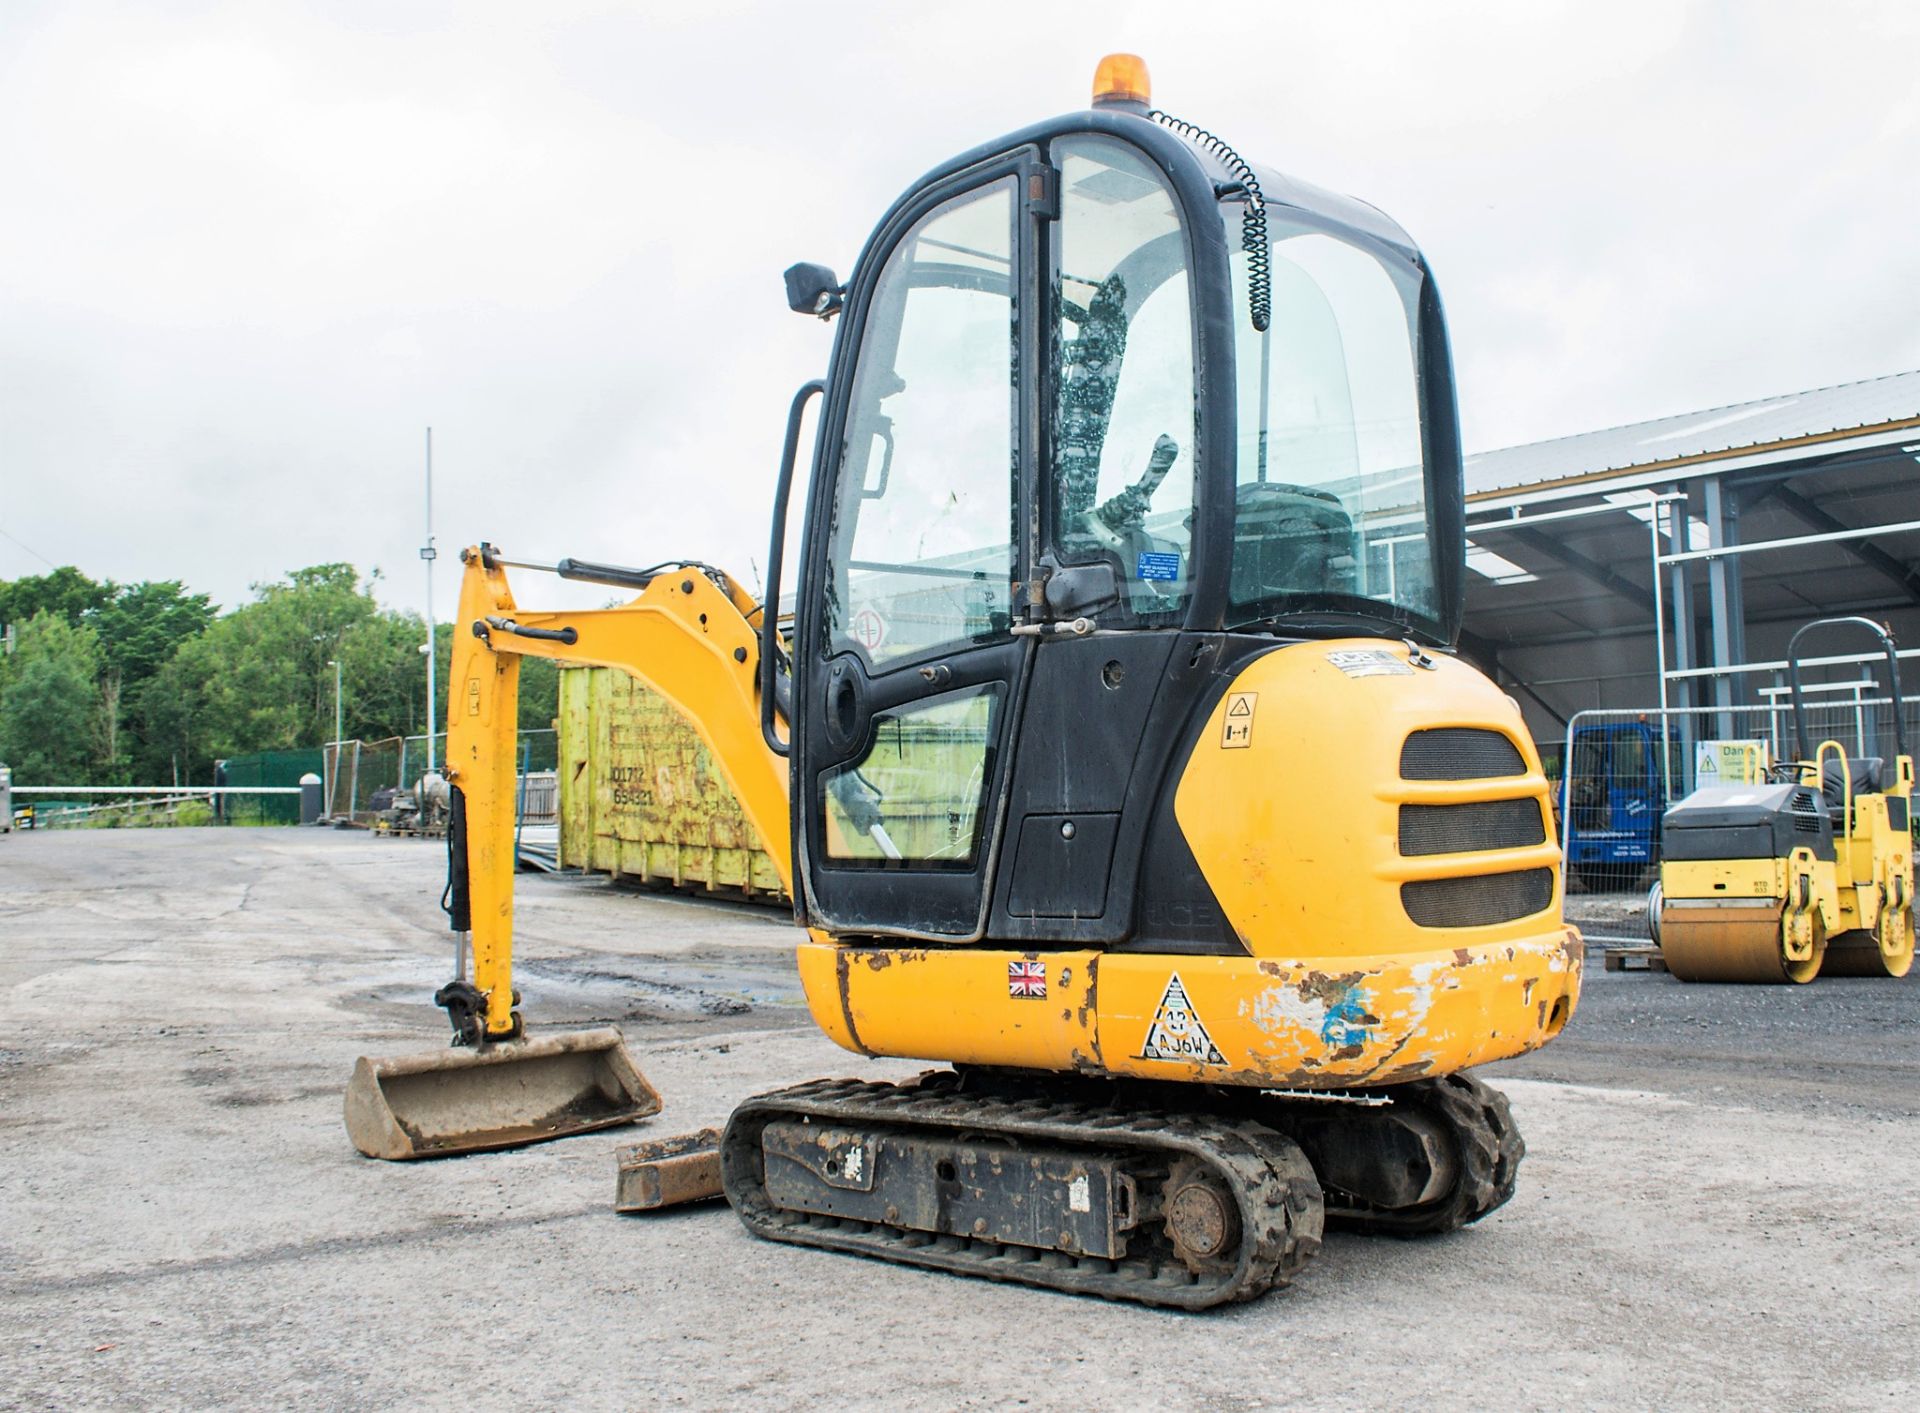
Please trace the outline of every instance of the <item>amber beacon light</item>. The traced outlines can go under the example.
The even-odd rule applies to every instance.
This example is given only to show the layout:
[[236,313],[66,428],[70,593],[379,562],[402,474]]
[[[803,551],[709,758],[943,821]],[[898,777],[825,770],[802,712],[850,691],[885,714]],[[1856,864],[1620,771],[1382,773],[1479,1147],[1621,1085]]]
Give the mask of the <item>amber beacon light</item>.
[[1100,60],[1094,76],[1092,102],[1097,106],[1127,103],[1150,106],[1150,81],[1146,63],[1140,56],[1124,53],[1108,54]]

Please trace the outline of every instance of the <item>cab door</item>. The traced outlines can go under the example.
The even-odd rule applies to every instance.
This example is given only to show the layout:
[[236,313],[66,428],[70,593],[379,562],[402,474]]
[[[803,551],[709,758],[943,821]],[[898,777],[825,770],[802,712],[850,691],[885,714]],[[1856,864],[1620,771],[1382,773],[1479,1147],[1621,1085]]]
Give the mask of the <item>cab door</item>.
[[1045,189],[1034,152],[1022,149],[903,202],[875,239],[850,289],[816,461],[795,652],[793,844],[802,920],[833,931],[968,942],[982,935],[988,882],[999,846],[1012,720],[1016,719],[1030,643],[1012,632],[1028,561],[1031,399],[1018,370],[1036,366],[1031,347],[1032,192]]

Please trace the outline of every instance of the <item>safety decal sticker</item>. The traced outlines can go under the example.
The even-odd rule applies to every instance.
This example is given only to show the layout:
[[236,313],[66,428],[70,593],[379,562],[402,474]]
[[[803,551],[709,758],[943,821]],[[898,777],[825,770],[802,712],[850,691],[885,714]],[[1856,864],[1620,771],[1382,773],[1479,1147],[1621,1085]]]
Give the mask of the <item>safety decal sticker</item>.
[[1139,554],[1136,566],[1136,578],[1145,581],[1177,581],[1180,576],[1180,554],[1168,552],[1144,552]]
[[1007,965],[1009,995],[1013,998],[1026,999],[1045,999],[1047,995],[1046,965],[1043,961],[1010,961]]
[[1327,660],[1349,677],[1387,676],[1392,675],[1411,676],[1414,672],[1409,662],[1385,649],[1344,649],[1327,651]]
[[1187,995],[1176,972],[1171,977],[1149,1028],[1139,1058],[1224,1066],[1226,1061],[1213,1042]]
[[888,625],[880,613],[870,607],[861,609],[853,615],[849,628],[851,638],[871,654],[885,643],[888,635]]
[[1229,694],[1224,718],[1221,749],[1250,747],[1252,728],[1258,693],[1250,692],[1238,692]]
[[1089,1213],[1091,1209],[1090,1179],[1083,1173],[1073,1176],[1068,1185],[1069,1210],[1078,1213]]

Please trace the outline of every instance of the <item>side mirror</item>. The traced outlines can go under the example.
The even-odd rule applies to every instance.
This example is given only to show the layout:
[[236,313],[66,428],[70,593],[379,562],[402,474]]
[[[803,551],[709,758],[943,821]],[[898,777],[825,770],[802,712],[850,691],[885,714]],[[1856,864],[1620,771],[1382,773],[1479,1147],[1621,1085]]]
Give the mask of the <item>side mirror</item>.
[[802,262],[792,265],[784,273],[788,305],[794,311],[829,319],[842,308],[845,292],[831,269],[822,265]]

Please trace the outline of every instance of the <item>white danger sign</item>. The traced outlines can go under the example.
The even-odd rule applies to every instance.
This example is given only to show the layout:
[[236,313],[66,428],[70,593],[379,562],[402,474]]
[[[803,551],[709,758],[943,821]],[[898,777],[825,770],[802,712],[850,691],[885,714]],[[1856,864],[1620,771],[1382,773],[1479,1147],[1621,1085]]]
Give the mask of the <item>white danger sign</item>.
[[1696,786],[1744,784],[1763,778],[1769,762],[1766,742],[1756,738],[1740,739],[1710,739],[1697,742],[1695,764]]
[[1171,977],[1148,1030],[1139,1059],[1190,1062],[1224,1066],[1226,1061],[1213,1042],[1189,999],[1176,972]]

